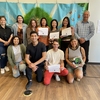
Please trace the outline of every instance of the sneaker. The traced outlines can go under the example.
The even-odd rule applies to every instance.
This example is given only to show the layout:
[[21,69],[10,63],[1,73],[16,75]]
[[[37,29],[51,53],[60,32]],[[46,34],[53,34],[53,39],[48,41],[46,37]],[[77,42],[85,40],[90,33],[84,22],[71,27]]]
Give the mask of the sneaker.
[[79,78],[76,79],[79,83],[80,79]]
[[5,71],[9,71],[9,67],[5,66],[4,70],[5,68]]
[[55,76],[56,81],[60,81],[60,78],[56,73]]
[[26,90],[29,90],[32,85],[32,81],[28,81],[28,83],[26,85]]
[[5,72],[4,68],[1,68],[1,74],[4,74]]

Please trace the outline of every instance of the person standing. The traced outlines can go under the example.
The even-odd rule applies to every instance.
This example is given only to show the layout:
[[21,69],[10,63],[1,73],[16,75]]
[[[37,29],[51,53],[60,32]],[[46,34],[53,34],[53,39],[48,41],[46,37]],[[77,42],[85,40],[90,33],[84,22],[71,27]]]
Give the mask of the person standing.
[[6,20],[5,16],[1,16],[0,19],[0,64],[1,70],[1,74],[4,74],[6,69],[6,71],[9,71],[9,68],[6,66],[7,62],[7,48],[10,43],[11,39],[12,39],[13,35],[10,28],[7,26],[6,25]]
[[14,34],[14,36],[18,36],[20,40],[20,43],[24,43],[25,47],[27,45],[27,41],[25,40],[27,40],[26,36],[26,32],[27,24],[24,23],[24,19],[22,15],[18,15],[16,19],[16,23],[12,25],[12,30]]
[[46,50],[48,50],[49,40],[49,33],[50,29],[47,23],[47,20],[44,16],[43,19],[42,17],[40,21],[40,25],[37,29],[38,34],[39,32],[39,28],[47,28],[48,30],[48,35],[39,35],[39,41],[44,43],[46,46]]
[[43,75],[44,61],[46,58],[46,45],[45,47],[44,43],[38,41],[38,39],[39,37],[37,32],[33,31],[30,33],[30,36],[32,43],[31,43],[27,46],[26,51],[25,60],[28,66],[27,65],[26,72],[26,76],[28,80],[28,83],[26,85],[26,90],[28,90],[32,84],[32,71],[36,73],[36,78],[37,82],[41,82],[43,79]]
[[37,21],[36,20],[32,18],[30,21],[28,26],[26,30],[27,36],[27,43],[30,44],[31,43],[30,34],[31,31],[36,31],[37,25]]
[[82,46],[85,50],[86,58],[85,65],[83,67],[83,73],[84,77],[86,74],[86,70],[88,61],[89,61],[88,57],[89,51],[90,40],[91,38],[94,34],[94,29],[95,31],[94,24],[94,23],[88,20],[90,15],[89,11],[85,11],[83,14],[83,20],[77,23],[75,29],[75,35],[78,39],[81,47]]

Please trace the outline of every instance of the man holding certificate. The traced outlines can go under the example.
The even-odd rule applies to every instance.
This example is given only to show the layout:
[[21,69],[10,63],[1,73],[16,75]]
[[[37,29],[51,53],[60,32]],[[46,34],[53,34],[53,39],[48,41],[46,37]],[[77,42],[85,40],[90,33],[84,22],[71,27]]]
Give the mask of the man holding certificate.
[[64,58],[64,54],[62,50],[58,49],[59,45],[59,44],[58,40],[54,39],[53,44],[53,48],[51,49],[47,52],[47,56],[45,64],[45,70],[46,68],[44,75],[44,83],[45,85],[49,85],[52,77],[55,73],[56,77],[56,81],[58,77],[59,78],[58,74],[59,75],[62,76],[66,76],[66,78],[68,77],[66,75],[68,74],[68,70],[65,68],[64,67],[64,61],[63,63]]

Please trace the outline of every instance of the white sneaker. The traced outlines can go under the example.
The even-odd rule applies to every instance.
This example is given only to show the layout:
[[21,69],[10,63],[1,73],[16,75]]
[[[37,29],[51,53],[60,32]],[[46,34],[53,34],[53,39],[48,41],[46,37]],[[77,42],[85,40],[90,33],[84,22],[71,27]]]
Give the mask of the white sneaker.
[[10,67],[5,66],[4,70],[5,69],[7,71],[11,70],[8,68]]
[[5,72],[4,68],[1,68],[1,74],[4,74]]
[[80,79],[79,78],[76,79],[79,83]]
[[60,78],[56,73],[55,76],[56,81],[60,81]]

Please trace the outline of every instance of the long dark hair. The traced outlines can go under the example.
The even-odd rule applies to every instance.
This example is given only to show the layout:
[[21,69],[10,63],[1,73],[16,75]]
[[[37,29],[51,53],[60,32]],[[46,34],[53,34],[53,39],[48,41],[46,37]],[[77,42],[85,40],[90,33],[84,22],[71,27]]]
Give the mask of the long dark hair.
[[65,17],[64,18],[62,22],[62,27],[64,27],[64,24],[63,23],[66,18],[68,21],[67,27],[70,27],[70,21],[68,17],[67,16]]
[[48,26],[47,21],[48,20],[44,17],[42,17],[40,21],[40,25],[42,28],[42,20],[45,19],[46,21],[46,25],[44,26]]
[[56,29],[58,29],[58,21],[55,19],[53,19],[50,24],[51,28],[51,31],[53,29],[52,24],[52,23],[54,20],[57,24]]

